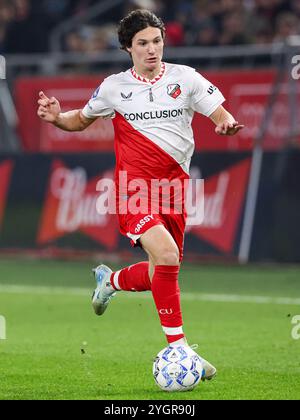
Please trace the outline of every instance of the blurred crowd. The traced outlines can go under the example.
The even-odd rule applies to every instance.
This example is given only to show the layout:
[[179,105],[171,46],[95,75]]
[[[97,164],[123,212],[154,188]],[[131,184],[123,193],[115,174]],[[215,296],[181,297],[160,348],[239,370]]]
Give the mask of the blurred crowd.
[[[201,46],[257,44],[266,44],[284,40],[291,35],[300,35],[300,0],[124,0],[120,6],[112,9],[107,13],[73,29],[65,36],[63,47],[65,51],[94,53],[107,49],[119,48],[116,32],[116,24],[127,12],[136,8],[146,8],[153,11],[163,18],[167,28],[166,45],[171,46]],[[0,0],[0,53],[4,54],[48,52],[50,47],[50,34],[57,30],[58,25],[73,16],[83,15],[88,8],[105,0]]]

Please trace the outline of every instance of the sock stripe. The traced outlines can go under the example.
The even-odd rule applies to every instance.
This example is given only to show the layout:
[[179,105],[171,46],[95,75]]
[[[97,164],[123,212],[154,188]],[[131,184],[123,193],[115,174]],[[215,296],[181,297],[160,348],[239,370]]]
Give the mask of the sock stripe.
[[121,290],[119,283],[119,277],[121,270],[118,271],[114,273],[113,274],[111,278],[111,282],[113,287],[117,290]]
[[178,335],[166,335],[167,340],[169,344],[176,343],[177,341],[182,339],[185,338],[184,334],[180,334]]
[[182,325],[181,327],[166,327],[162,326],[162,328],[166,335],[176,335],[183,334],[183,329]]

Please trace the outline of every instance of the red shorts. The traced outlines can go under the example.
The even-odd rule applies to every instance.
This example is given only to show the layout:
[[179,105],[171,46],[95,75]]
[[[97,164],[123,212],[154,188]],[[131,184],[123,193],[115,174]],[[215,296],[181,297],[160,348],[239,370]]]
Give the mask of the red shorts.
[[186,213],[181,214],[143,214],[141,213],[136,215],[130,214],[119,214],[120,233],[131,239],[131,246],[141,246],[139,240],[142,234],[144,233],[152,227],[158,225],[163,225],[171,235],[177,244],[179,251],[180,261],[182,261],[183,256],[184,234],[186,223]]

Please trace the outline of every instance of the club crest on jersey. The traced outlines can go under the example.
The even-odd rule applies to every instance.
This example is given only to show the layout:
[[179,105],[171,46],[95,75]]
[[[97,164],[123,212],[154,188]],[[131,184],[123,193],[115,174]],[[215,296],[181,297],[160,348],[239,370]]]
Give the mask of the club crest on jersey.
[[167,91],[168,95],[175,99],[177,99],[178,95],[179,97],[181,93],[181,89],[179,84],[171,84],[167,86]]
[[121,96],[123,99],[124,100],[131,100],[132,98],[132,92],[131,92],[127,95],[121,92]]

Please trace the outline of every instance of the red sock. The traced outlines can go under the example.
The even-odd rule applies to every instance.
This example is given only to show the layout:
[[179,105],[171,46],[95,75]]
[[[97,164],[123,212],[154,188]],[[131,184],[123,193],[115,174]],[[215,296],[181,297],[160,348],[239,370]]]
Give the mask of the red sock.
[[165,266],[161,265],[156,267],[152,281],[152,292],[153,296],[164,332],[165,332],[169,344],[184,337],[182,326],[183,325],[180,304],[180,291],[178,283],[179,266]]
[[111,274],[111,283],[114,289],[118,290],[131,291],[137,291],[139,292],[144,291],[151,290],[151,284],[148,272],[149,268],[149,262],[140,262],[140,263],[133,265]]

